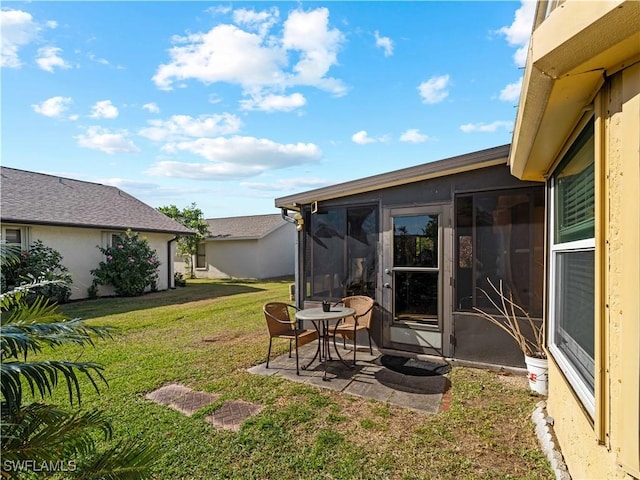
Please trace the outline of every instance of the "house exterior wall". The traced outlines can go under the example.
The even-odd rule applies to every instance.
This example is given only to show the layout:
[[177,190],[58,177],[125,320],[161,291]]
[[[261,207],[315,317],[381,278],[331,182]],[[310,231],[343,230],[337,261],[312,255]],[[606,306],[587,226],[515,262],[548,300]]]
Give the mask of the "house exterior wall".
[[[96,245],[105,246],[111,233],[121,233],[114,231],[109,232],[98,229],[37,225],[18,225],[28,229],[28,236],[30,244],[39,239],[47,246],[59,252],[63,258],[61,263],[68,268],[72,276],[71,295],[70,300],[88,298],[87,289],[91,286],[93,279],[90,270],[95,269],[102,259],[102,255]],[[174,236],[169,234],[151,233],[143,233],[142,236],[146,237],[151,248],[155,250],[161,263],[159,271],[158,284],[158,290],[165,290],[169,288],[167,243]],[[110,295],[114,293],[112,288],[107,286],[100,286],[99,295]],[[3,226],[11,225],[4,222]]]
[[600,285],[602,302],[596,304],[596,332],[600,331],[596,363],[600,376],[599,387],[596,391],[596,418],[591,419],[576,401],[571,385],[554,362],[550,362],[548,412],[555,420],[555,429],[570,472],[574,478],[638,478],[638,450],[640,433],[639,394],[640,357],[638,351],[640,312],[638,295],[640,284],[640,63],[611,77],[596,101],[603,102],[600,134],[602,146],[599,204],[602,236],[596,245],[602,265],[596,283]]
[[[540,178],[553,172],[562,152],[570,143],[585,114],[592,111],[594,116],[595,168],[595,308],[594,314],[595,412],[589,413],[577,396],[571,381],[550,351],[548,413],[554,420],[554,430],[570,473],[576,479],[640,479],[640,326],[640,88],[640,4],[628,1],[582,2],[567,0],[534,30],[510,160],[513,173],[521,178]],[[556,75],[543,79],[538,72],[550,72],[552,66]],[[559,295],[554,291],[548,291],[548,296]],[[581,44],[589,47],[578,50]]]
[[260,274],[259,278],[268,278],[294,275],[296,230],[293,224],[286,224],[265,237],[261,238],[258,242],[259,257],[258,262]]
[[[295,227],[287,223],[261,238],[255,239],[235,239],[209,240],[205,241],[205,254],[206,268],[194,268],[195,278],[251,278],[260,279],[284,276],[292,276],[294,272],[295,242]],[[179,254],[175,263],[175,270],[188,275],[188,269]]]

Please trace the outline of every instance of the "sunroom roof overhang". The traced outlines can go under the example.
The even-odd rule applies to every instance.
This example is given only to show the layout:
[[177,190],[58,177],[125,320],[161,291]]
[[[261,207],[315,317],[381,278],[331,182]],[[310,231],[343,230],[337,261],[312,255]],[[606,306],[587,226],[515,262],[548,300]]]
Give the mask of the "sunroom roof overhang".
[[423,164],[416,166],[329,186],[275,199],[275,207],[290,210],[299,210],[302,206],[317,202],[325,201],[417,182],[433,178],[441,177],[497,165],[506,165],[511,145],[508,144],[484,150]]

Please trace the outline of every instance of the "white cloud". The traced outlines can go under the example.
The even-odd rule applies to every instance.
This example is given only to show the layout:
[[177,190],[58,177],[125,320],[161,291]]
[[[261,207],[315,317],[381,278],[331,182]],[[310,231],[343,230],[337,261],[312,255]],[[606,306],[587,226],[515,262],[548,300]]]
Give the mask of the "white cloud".
[[45,116],[54,118],[58,117],[62,117],[65,111],[68,110],[68,106],[72,103],[71,97],[54,96],[38,104],[33,104],[32,107],[35,112]]
[[281,95],[269,94],[263,96],[259,94],[254,96],[250,99],[242,100],[240,102],[240,106],[242,110],[258,110],[270,112],[279,111],[290,111],[301,107],[306,104],[306,99],[301,93],[294,93],[290,95]]
[[495,121],[489,124],[483,123],[471,123],[465,124],[460,126],[460,130],[466,133],[480,132],[485,133],[491,133],[496,132],[499,128],[503,128],[508,131],[513,130],[513,121]]
[[148,121],[149,127],[144,128],[139,131],[139,135],[154,141],[171,141],[180,140],[188,138],[211,137],[219,135],[233,134],[238,132],[242,124],[241,120],[233,114],[224,113],[220,114],[202,115],[196,118],[186,115],[174,115],[168,120],[152,120]]
[[146,191],[158,189],[159,185],[155,183],[139,181],[119,178],[107,178],[105,179],[96,179],[95,181],[99,183],[112,186],[128,191],[132,190],[141,191]]
[[40,29],[40,27],[29,13],[23,11],[10,9],[0,11],[0,32],[1,60],[0,67],[19,68],[22,64],[19,55],[19,49],[35,40]]
[[374,138],[369,137],[367,131],[363,130],[360,131],[352,135],[352,141],[355,143],[362,145],[371,143],[375,143],[377,140]]
[[[347,91],[342,81],[327,76],[329,69],[337,63],[337,54],[344,40],[344,36],[338,29],[329,29],[328,22],[329,12],[325,7],[306,12],[299,10],[292,11],[284,23],[281,37],[267,34],[278,19],[277,9],[261,12],[243,9],[234,11],[235,21],[241,25],[219,24],[207,32],[173,37],[174,46],[169,50],[170,61],[158,67],[152,79],[160,89],[171,90],[176,82],[193,79],[206,84],[224,82],[240,85],[246,95],[273,93],[279,94],[287,88],[301,85],[312,86],[340,95]],[[290,56],[299,60],[289,68]]]
[[242,165],[256,165],[268,168],[281,168],[316,161],[321,157],[321,151],[315,144],[309,143],[283,144],[277,143],[268,139],[242,136],[233,137],[201,138],[192,141],[178,142],[166,144],[163,148],[164,151],[171,152],[186,151],[200,156],[212,162],[224,162]]
[[244,178],[258,175],[263,173],[264,169],[254,166],[242,166],[224,163],[219,164],[207,163],[190,163],[174,161],[159,161],[146,171],[147,174],[159,176],[199,180],[217,180]]
[[523,77],[519,77],[521,78],[517,81],[507,85],[502,89],[499,96],[500,100],[507,101],[517,102],[519,98],[522,86]]
[[325,179],[304,177],[299,178],[280,178],[270,182],[241,182],[240,185],[245,188],[261,191],[280,191],[289,192],[298,190],[318,188],[328,185],[332,182]]
[[303,85],[314,86],[331,92],[337,95],[342,95],[346,93],[346,89],[341,81],[333,78],[325,77],[331,67],[337,63],[337,54],[345,38],[343,33],[336,29],[329,29],[328,23],[329,17],[329,10],[323,7],[307,12],[300,10],[292,11],[285,22],[282,43],[287,50],[295,50],[299,51],[300,60],[293,68],[295,75],[287,82],[294,85]]
[[444,100],[449,94],[447,88],[450,82],[450,75],[442,75],[433,77],[421,83],[418,87],[419,94],[422,98],[422,102],[426,104],[435,104]]
[[248,29],[256,31],[262,36],[266,35],[271,28],[276,24],[279,18],[279,10],[275,7],[270,8],[272,9],[257,12],[253,9],[249,10],[242,8],[233,11],[233,19],[236,24],[246,26]]
[[145,104],[141,107],[145,110],[146,110],[151,113],[159,113],[160,111],[160,109],[156,103],[152,102],[150,103]]
[[384,52],[385,57],[393,55],[394,46],[392,40],[388,37],[381,37],[378,31],[375,31],[374,33],[376,41],[376,46],[382,48]]
[[428,140],[429,138],[427,135],[420,133],[418,129],[409,129],[403,133],[400,137],[400,141],[404,142],[415,143],[422,143]]
[[36,62],[41,69],[53,73],[55,67],[59,68],[67,69],[72,67],[59,55],[62,51],[62,49],[52,46],[38,48]]
[[172,62],[159,66],[153,80],[160,89],[171,90],[174,81],[193,79],[209,84],[217,82],[225,82],[239,84],[245,87],[279,84],[284,81],[284,75],[280,67],[286,64],[286,54],[282,51],[263,44],[263,38],[257,34],[244,31],[235,26],[226,24],[216,26],[206,33],[191,34],[185,37],[174,37],[174,43],[178,44],[168,51]]
[[323,154],[316,145],[308,143],[286,144],[280,144],[267,139],[236,136],[229,138],[220,137],[212,139],[202,138],[188,142],[180,142],[164,145],[163,151],[170,153],[188,152],[205,158],[211,163],[192,163],[173,161],[159,161],[148,170],[149,174],[171,177],[201,179],[216,179],[245,178],[261,174],[270,170],[279,169],[318,161]]
[[92,112],[90,115],[91,118],[97,118],[113,119],[118,117],[119,113],[118,109],[114,106],[110,100],[104,100],[102,101],[98,101],[92,108]]
[[138,147],[128,138],[128,132],[125,130],[113,132],[97,126],[92,126],[87,128],[85,135],[79,135],[74,137],[78,146],[101,151],[108,154],[121,153],[136,153],[140,151]]
[[532,0],[522,0],[520,8],[516,10],[512,24],[499,29],[498,33],[503,34],[510,46],[519,47],[514,55],[514,63],[519,67],[525,66],[526,58],[535,14],[536,2]]

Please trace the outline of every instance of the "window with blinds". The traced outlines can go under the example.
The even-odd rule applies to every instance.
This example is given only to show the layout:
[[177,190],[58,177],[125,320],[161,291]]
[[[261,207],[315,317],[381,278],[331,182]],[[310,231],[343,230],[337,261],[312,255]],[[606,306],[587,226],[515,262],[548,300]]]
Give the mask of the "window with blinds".
[[567,379],[588,411],[593,415],[595,410],[595,232],[594,123],[591,119],[568,151],[553,174],[551,182],[552,204],[550,255],[551,274],[550,281],[550,350]]
[[594,237],[594,194],[594,150],[593,123],[584,130],[561,164],[555,177],[556,236],[555,243],[564,243],[577,240]]
[[561,252],[557,254],[556,283],[558,288],[557,299],[554,312],[557,319],[554,342],[571,362],[581,378],[586,384],[590,390],[594,390],[594,302],[595,298],[594,285],[594,250],[572,252]]

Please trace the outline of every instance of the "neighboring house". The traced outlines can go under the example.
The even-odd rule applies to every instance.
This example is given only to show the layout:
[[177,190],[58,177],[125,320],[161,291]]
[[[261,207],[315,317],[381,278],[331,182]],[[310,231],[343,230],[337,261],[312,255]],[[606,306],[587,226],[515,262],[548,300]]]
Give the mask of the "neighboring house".
[[640,108],[640,1],[582,1],[568,0],[564,2],[538,2],[509,161],[513,175],[525,180],[545,181],[548,200],[547,279],[546,321],[548,328],[549,379],[548,414],[553,418],[555,433],[570,472],[574,479],[607,479],[640,478]]
[[[107,247],[111,244],[113,236],[130,229],[146,237],[151,248],[155,250],[161,262],[157,288],[162,291],[173,286],[173,266],[171,260],[175,251],[175,236],[181,234],[194,234],[190,230],[137,199],[115,187],[5,167],[0,167],[1,188],[0,193],[1,205],[0,216],[2,241],[19,244],[26,250],[34,240],[40,240],[47,246],[57,250],[63,257],[62,264],[68,268],[73,280],[71,299],[87,298],[87,290],[93,280],[90,270],[97,268],[103,257],[97,246]],[[111,287],[100,287],[99,295],[113,294]]]
[[[194,273],[197,278],[236,278],[261,279],[288,276],[293,276],[294,270],[295,240],[295,227],[284,220],[280,214],[261,215],[208,219],[209,236],[198,247],[198,252],[194,259]],[[189,266],[179,254],[176,259],[176,272],[189,273]]]
[[490,309],[491,305],[480,289],[490,290],[487,280],[508,285],[519,303],[541,322],[543,304],[544,188],[541,183],[521,181],[512,176],[507,165],[509,145],[494,148],[276,199],[275,206],[287,212],[300,212],[304,221],[298,243],[297,306],[310,306],[324,300],[336,301],[347,295],[362,294],[373,297],[380,306],[374,320],[373,339],[383,351],[441,355],[467,361],[524,367],[524,357],[510,337],[489,322],[473,314],[473,307]]

